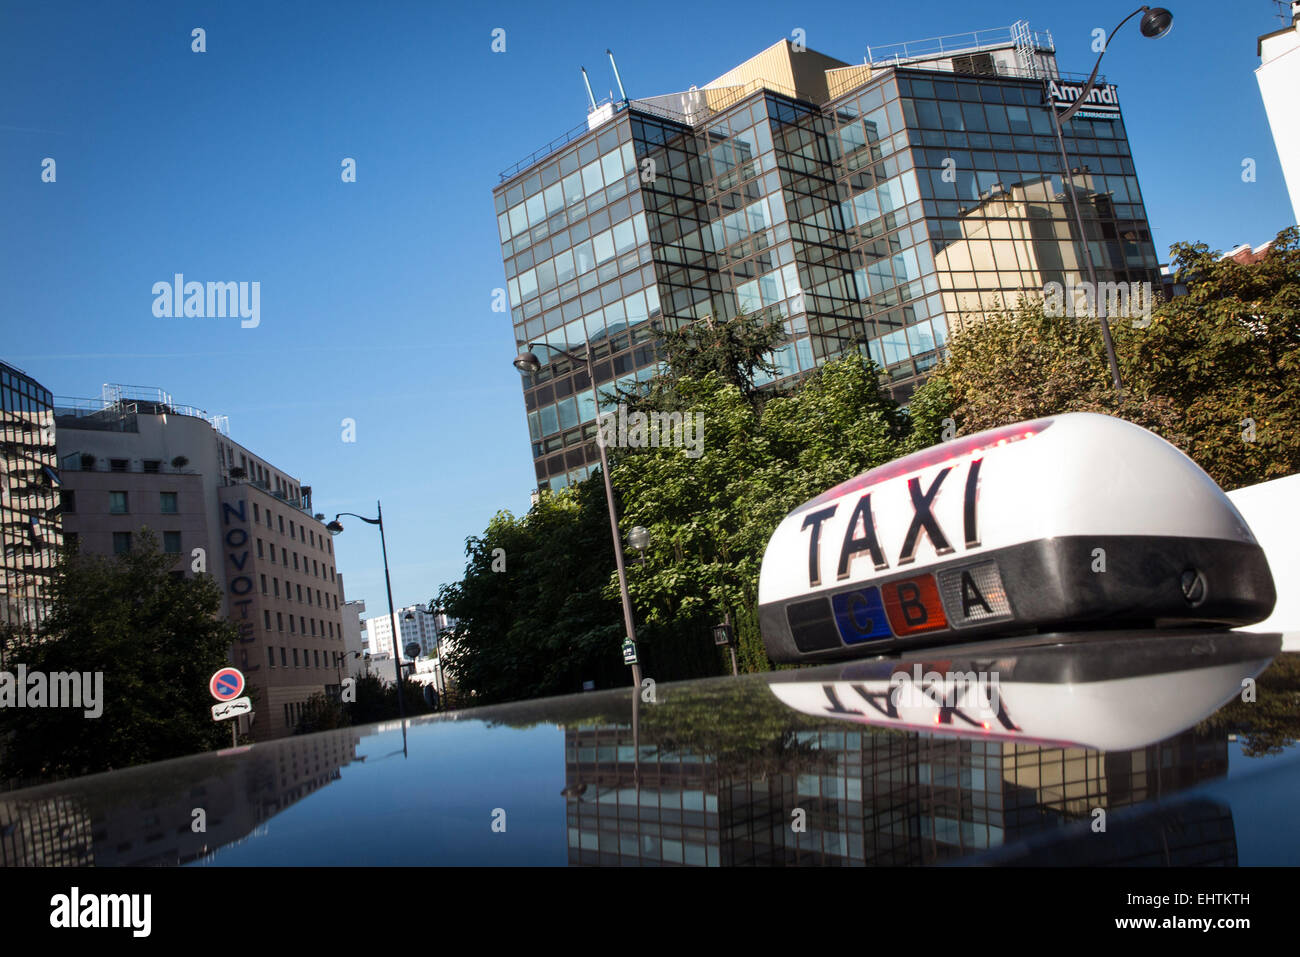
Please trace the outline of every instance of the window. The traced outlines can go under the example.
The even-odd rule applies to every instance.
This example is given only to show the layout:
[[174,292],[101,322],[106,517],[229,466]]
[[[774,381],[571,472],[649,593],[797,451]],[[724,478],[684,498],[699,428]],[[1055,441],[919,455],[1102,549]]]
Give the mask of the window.
[[288,555],[287,548],[282,547],[281,550],[282,562],[287,568],[288,564]]
[[282,667],[287,667],[286,650],[283,646],[279,649],[280,651],[280,663]]
[[160,472],[161,462],[160,460],[144,460],[142,463],[143,471],[147,473],[156,473]]
[[293,661],[294,667],[299,667],[299,651],[296,647],[293,651]]
[[311,635],[314,636],[316,635],[316,619],[310,619],[310,627]]
[[259,507],[257,503],[253,503],[253,511],[254,519],[255,523],[260,523]]
[[279,530],[282,535],[285,531],[285,528],[283,514],[278,519]]
[[294,618],[291,614],[289,617],[290,633],[296,633],[296,623]]
[[160,492],[160,510],[162,514],[178,514],[178,498],[176,492]]
[[[261,591],[263,595],[267,594],[268,589],[267,582],[267,578],[265,574],[261,574],[260,577]],[[269,611],[267,614],[269,615]]]
[[269,508],[266,514],[268,527],[273,527],[273,514]]
[[313,568],[313,575],[319,577],[319,568],[318,563],[314,558],[312,562]]
[[176,555],[181,553],[181,531],[164,531],[164,553]]
[[[278,612],[276,613],[277,625],[277,631],[283,632],[283,618],[282,613]],[[283,664],[283,649],[281,649],[282,659]]]
[[296,586],[297,590],[297,599],[300,603],[303,601],[303,597],[302,588],[300,584]]
[[64,513],[76,513],[76,508],[75,491],[69,490],[60,490],[60,503]]
[[268,632],[271,628],[271,614],[269,610],[264,610],[264,626]]
[[110,502],[110,514],[128,514],[128,493],[125,491],[110,491],[109,496]]
[[280,594],[279,580],[274,578],[271,579],[272,582],[274,597],[279,598]]
[[306,627],[305,616],[299,616],[300,627],[300,631],[304,634],[306,634]]
[[128,472],[129,460],[125,459],[110,459],[110,470],[114,472]]
[[313,650],[313,661],[316,668],[320,668],[319,651],[317,650]]
[[289,531],[291,539],[296,537],[295,532],[295,525],[292,519],[289,522]]
[[258,558],[264,557],[263,544],[263,540],[259,538],[256,541]]
[[130,532],[113,532],[113,548],[114,554],[125,554],[131,550],[131,542],[132,536]]
[[275,649],[272,647],[268,647],[268,651],[269,667],[273,669],[276,665],[275,656]]
[[295,570],[299,570],[299,558],[298,553],[294,552],[293,555],[293,566]]

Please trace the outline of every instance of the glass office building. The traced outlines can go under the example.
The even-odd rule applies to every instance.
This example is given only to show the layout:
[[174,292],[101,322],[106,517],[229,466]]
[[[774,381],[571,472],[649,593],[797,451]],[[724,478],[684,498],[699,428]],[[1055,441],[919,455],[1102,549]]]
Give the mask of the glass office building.
[[24,372],[0,362],[0,524],[3,540],[3,557],[0,561],[0,626],[9,626],[30,635],[45,614],[47,584],[62,544],[54,418],[51,393]]
[[[1078,201],[1099,282],[1159,284],[1159,268],[1114,86],[1095,110],[1083,110],[1063,126],[1069,169],[1064,174],[1047,92],[1070,79],[1057,71],[1052,39],[1019,23],[1005,30],[869,51],[866,63],[851,65],[783,41],[704,87],[677,94],[594,105],[586,123],[504,173],[494,193],[512,319],[519,348],[540,342],[591,353],[599,387],[632,389],[659,371],[651,324],[732,318],[741,309],[781,316],[789,339],[774,355],[779,381],[796,377],[849,350],[861,351],[885,369],[895,398],[904,402],[938,358],[951,331],[1025,295],[1042,297],[1046,283],[1075,284],[1088,277],[1069,202],[1071,186]],[[538,487],[557,489],[587,476],[594,461],[595,407],[584,367],[541,347],[542,371],[523,380]]]

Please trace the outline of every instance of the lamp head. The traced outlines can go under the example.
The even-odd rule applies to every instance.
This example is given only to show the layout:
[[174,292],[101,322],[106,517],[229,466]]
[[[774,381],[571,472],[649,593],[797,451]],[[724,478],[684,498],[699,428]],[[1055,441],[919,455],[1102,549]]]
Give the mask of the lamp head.
[[337,535],[343,531],[343,525],[336,519],[326,525],[326,529],[333,535]]
[[1172,13],[1164,8],[1156,7],[1147,9],[1140,22],[1141,33],[1147,38],[1158,38],[1163,36],[1171,30],[1172,20]]
[[541,369],[541,363],[535,353],[526,350],[520,353],[513,362],[514,366],[522,373],[535,374]]

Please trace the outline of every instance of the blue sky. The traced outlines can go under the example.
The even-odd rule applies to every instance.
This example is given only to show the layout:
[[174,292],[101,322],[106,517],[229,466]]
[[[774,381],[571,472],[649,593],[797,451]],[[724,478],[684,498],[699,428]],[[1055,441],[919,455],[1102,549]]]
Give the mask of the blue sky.
[[[426,600],[464,570],[464,541],[501,508],[524,512],[534,481],[510,321],[490,308],[494,289],[504,285],[491,193],[499,171],[585,119],[586,96],[577,68],[586,65],[599,97],[615,85],[603,49],[613,48],[629,96],[654,95],[703,84],[799,27],[811,49],[859,63],[868,46],[1007,25],[1019,17],[1053,33],[1062,70],[1087,73],[1093,29],[1110,30],[1131,8],[1126,3],[802,3],[591,5],[278,2],[0,3],[0,248],[5,296],[0,357],[32,374],[57,395],[97,396],[104,381],[162,387],[181,402],[230,416],[231,436],[314,487],[316,510],[372,512],[383,499],[397,604]],[[1181,0],[1169,36],[1146,41],[1132,20],[1107,53],[1105,74],[1118,88],[1157,246],[1196,238],[1218,248],[1265,241],[1290,222],[1290,208],[1255,79],[1257,35],[1279,28],[1272,4]],[[237,319],[155,319],[151,286],[179,272],[194,280],[261,282],[261,324],[243,329]],[[372,614],[385,610],[378,536],[355,523],[335,545],[349,596],[365,598]],[[43,158],[57,160],[57,182],[41,183]],[[344,157],[357,160],[357,183],[339,178]],[[206,29],[206,53],[190,51],[194,27]],[[1257,181],[1242,183],[1242,160],[1256,160]],[[492,30],[506,30],[506,52],[491,52]],[[356,420],[356,443],[343,442],[344,418]]]

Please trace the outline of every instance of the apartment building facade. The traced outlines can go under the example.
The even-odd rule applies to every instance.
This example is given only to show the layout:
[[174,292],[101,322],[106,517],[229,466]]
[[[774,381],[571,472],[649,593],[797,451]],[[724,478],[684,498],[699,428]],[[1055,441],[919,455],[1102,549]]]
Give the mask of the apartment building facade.
[[147,528],[164,551],[175,556],[174,575],[211,574],[222,595],[222,614],[236,624],[240,634],[229,660],[244,672],[255,697],[255,718],[239,720],[254,736],[264,740],[291,733],[312,694],[336,694],[346,673],[342,582],[336,571],[332,541],[322,517],[311,513],[311,488],[230,438],[225,419],[176,403],[162,391],[108,385],[99,400],[58,400],[55,418],[65,537],[83,552],[112,556],[138,546]]

